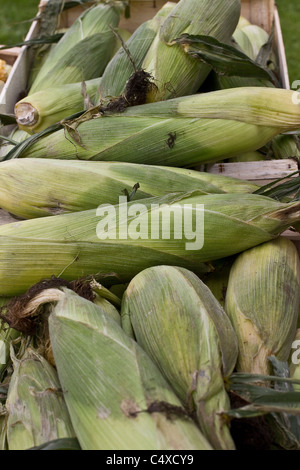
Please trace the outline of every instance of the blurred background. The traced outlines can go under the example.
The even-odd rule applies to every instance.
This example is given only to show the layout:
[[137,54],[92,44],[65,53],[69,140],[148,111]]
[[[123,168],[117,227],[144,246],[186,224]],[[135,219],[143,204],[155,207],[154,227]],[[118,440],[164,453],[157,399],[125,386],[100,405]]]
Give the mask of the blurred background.
[[[23,40],[37,11],[39,0],[0,0],[0,44],[13,44],[21,40]],[[281,25],[284,39],[289,70],[290,84],[295,80],[300,80],[300,37],[299,33],[300,13],[300,0],[277,0],[277,4],[279,11],[281,21]]]

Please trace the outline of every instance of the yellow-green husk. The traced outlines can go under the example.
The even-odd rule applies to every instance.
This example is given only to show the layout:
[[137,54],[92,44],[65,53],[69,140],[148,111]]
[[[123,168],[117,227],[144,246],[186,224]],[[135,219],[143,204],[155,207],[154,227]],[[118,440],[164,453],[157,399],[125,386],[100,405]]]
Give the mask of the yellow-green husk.
[[[139,272],[145,268],[161,264],[180,266],[199,274],[210,270],[212,266],[202,263],[230,256],[267,241],[272,240],[300,218],[300,203],[280,203],[267,197],[250,194],[226,194],[200,195],[196,192],[186,194],[176,193],[164,197],[144,199],[141,206],[133,201],[126,206],[126,202],[118,206],[103,206],[97,211],[93,210],[17,222],[0,227],[0,295],[12,295],[22,293],[41,279],[49,278],[53,275],[71,280],[86,276],[94,275],[98,281],[115,284],[127,283]],[[162,237],[162,225],[157,217],[162,216],[167,222],[174,211],[174,218],[182,217],[185,204],[192,208],[190,215],[195,223],[199,204],[204,204],[204,228],[200,218],[197,222],[204,230],[202,239],[201,232],[191,240],[191,234],[186,235],[180,226],[170,223],[170,235]],[[129,214],[127,223],[124,218],[127,209]]]
[[80,446],[85,450],[211,450],[210,446],[191,418],[185,415],[174,414],[171,421],[165,411],[166,403],[183,411],[179,400],[149,358],[136,342],[129,338],[117,323],[103,312],[100,307],[64,289],[65,294],[54,308],[49,318],[50,337],[59,378],[65,392],[65,399]]
[[268,375],[272,370],[268,357],[274,355],[279,361],[287,361],[296,332],[300,301],[300,265],[298,252],[293,242],[284,237],[279,238],[246,251],[238,256],[231,269],[226,296],[225,309],[230,318],[238,338],[239,348],[239,354],[237,364],[237,371]]
[[289,90],[258,87],[247,87],[210,92],[156,103],[131,107],[120,113],[97,115],[92,119],[90,115],[77,121],[74,132],[68,135],[65,128],[42,138],[21,153],[20,157],[123,161],[158,165],[191,167],[199,163],[207,163],[224,159],[260,148],[280,133],[299,129],[300,123],[300,106],[293,102],[293,92]]
[[166,266],[159,266],[143,270],[131,281],[123,297],[121,315],[126,323],[130,322],[137,341],[155,363],[186,407],[195,411],[201,430],[215,449],[231,450],[235,448],[227,424],[220,414],[230,408],[229,399],[225,390],[223,378],[231,374],[235,366],[237,355],[237,341],[234,331],[226,314],[210,291],[196,275],[182,268]]

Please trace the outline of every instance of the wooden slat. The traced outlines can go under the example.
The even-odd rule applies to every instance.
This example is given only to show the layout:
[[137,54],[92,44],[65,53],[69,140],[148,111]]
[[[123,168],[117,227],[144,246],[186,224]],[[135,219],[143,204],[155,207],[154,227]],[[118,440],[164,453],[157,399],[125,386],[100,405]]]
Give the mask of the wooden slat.
[[[16,47],[14,48],[2,50],[0,52],[0,59],[5,60],[9,65],[13,65],[19,55],[21,51],[21,49],[20,47]],[[0,45],[0,47],[4,47],[2,46]]]
[[225,176],[235,177],[240,179],[252,181],[268,181],[289,176],[292,173],[298,170],[298,165],[294,160],[290,159],[283,159],[285,160],[264,161],[229,163],[218,163],[211,166],[208,170],[209,173],[217,174],[221,174]]
[[278,10],[279,9],[275,8],[274,13],[274,35],[275,45],[277,57],[279,63],[280,77],[282,87],[286,89],[290,89],[290,84],[289,80],[288,67],[286,58],[285,49],[281,28]]
[[[300,249],[300,233],[295,231],[289,230],[287,230],[281,235],[284,236],[294,242],[295,242],[296,246]],[[300,252],[299,253],[300,255]]]
[[242,0],[242,15],[246,17],[250,22],[259,26],[266,30],[269,34],[271,30],[274,15],[275,5],[275,0]]
[[[269,33],[271,30],[275,6],[274,0],[242,0],[242,15],[246,17],[249,21],[262,27]],[[165,2],[164,0],[130,0],[130,19],[121,18],[120,27],[128,30],[132,32],[143,22],[152,18]],[[60,27],[65,28],[71,25],[78,16],[82,13],[84,6],[77,6],[62,13],[60,21]],[[43,7],[47,2],[42,0],[40,4]],[[180,0],[172,0],[177,2]]]
[[[158,11],[166,2],[162,0],[155,0],[157,1],[149,0],[142,1],[130,1],[130,19],[122,18],[120,23],[120,27],[126,29],[131,32],[134,32],[140,24],[152,18]],[[176,3],[179,0],[175,0]]]

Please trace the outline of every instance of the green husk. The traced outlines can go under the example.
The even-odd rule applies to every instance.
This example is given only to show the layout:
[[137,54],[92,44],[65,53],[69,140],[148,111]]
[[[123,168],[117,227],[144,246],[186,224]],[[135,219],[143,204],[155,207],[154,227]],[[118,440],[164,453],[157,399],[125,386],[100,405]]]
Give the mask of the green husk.
[[267,357],[274,356],[281,361],[287,361],[291,350],[291,346],[296,333],[300,302],[300,265],[298,252],[294,244],[286,238],[280,236],[279,238],[246,251],[238,256],[231,269],[227,291],[225,309],[231,320],[237,335],[239,344],[239,355],[237,365],[237,371],[267,375],[271,373],[271,364]]
[[130,194],[134,185],[139,183],[139,187],[134,196],[135,200],[153,196],[163,196],[170,192],[185,192],[195,190],[207,194],[228,192],[233,193],[240,193],[253,192],[260,187],[252,183],[232,178],[192,170],[125,163],[111,162],[98,162],[39,159],[17,159],[0,163],[0,207],[17,216],[26,219],[47,216],[92,209],[102,204],[118,204],[120,196],[124,196],[124,189]]
[[172,2],[167,2],[152,19],[141,24],[135,31],[126,43],[127,52],[122,46],[111,60],[104,71],[100,87],[100,95],[102,100],[118,97],[124,93],[126,83],[134,72],[136,70],[140,70],[144,59],[159,29],[165,18],[176,4]]
[[272,151],[275,159],[284,159],[293,158],[300,162],[300,142],[298,136],[288,135],[279,135],[272,139],[271,146]]
[[[203,196],[195,192],[185,194],[175,193],[164,197],[144,199],[142,206],[125,202],[117,206],[103,206],[98,209],[13,223],[0,227],[0,295],[12,295],[21,293],[40,280],[49,278],[53,275],[69,280],[92,275],[107,287],[109,283],[114,284],[127,283],[139,272],[148,267],[163,264],[183,267],[200,274],[211,270],[211,266],[203,263],[230,256],[267,241],[272,240],[300,218],[300,203],[281,203],[263,196],[251,194],[218,194]],[[188,230],[177,222],[182,219],[185,207],[188,212],[189,220],[195,225]],[[170,233],[163,232],[166,228],[159,220],[159,215],[166,225],[170,221]],[[170,215],[174,211],[174,220]],[[126,222],[126,213],[130,214]],[[194,232],[196,223],[198,228]]]
[[80,15],[80,16],[67,31],[59,42],[50,52],[36,77],[30,90],[30,94],[49,88],[55,84],[56,86],[68,83],[74,83],[95,78],[100,77],[114,52],[117,38],[113,31],[118,25],[123,7],[116,4],[100,4],[90,8]]
[[219,413],[231,408],[224,386],[223,375],[227,376],[233,372],[237,356],[237,340],[233,329],[225,313],[208,288],[191,272],[181,268],[166,266],[158,266],[141,271],[130,283],[123,297],[121,317],[129,317],[136,340],[159,368],[185,406],[195,411],[203,433],[215,449],[232,450],[234,446],[227,424],[220,418]]
[[75,431],[82,450],[210,450],[212,449],[191,418],[187,416],[178,399],[152,362],[141,348],[125,334],[118,324],[104,313],[101,308],[63,288],[64,294],[54,308],[49,318],[50,337],[58,373],[63,390],[67,390],[65,398]]
[[[53,124],[78,112],[87,109],[87,104],[95,105],[99,97],[98,91],[101,79],[98,78],[84,82],[67,84],[51,87],[46,90],[42,90],[32,94],[21,100],[15,106],[15,113],[19,128],[30,133],[42,131]],[[89,98],[89,103],[85,103],[87,95]]]
[[[262,48],[266,46],[270,38],[267,32],[260,27],[249,23],[244,23],[243,19],[238,25],[233,35],[236,47],[243,52],[252,60],[258,63],[260,58],[259,55]],[[269,87],[274,87],[274,85],[271,81],[258,78],[244,77],[230,77],[218,75],[219,76],[214,75],[215,88],[219,89],[223,89],[248,86]],[[270,58],[274,56],[274,54],[270,54]]]
[[[25,131],[16,128],[10,133],[9,138],[16,144],[12,144],[12,143],[8,141],[5,141],[1,142],[0,147],[0,159],[1,159],[6,155],[19,143],[25,141],[29,136],[30,138],[30,134]],[[1,140],[1,135],[0,138]]]
[[300,123],[300,107],[292,102],[293,91],[273,88],[247,87],[205,93],[161,102],[131,107],[120,113],[99,115],[91,113],[77,121],[69,123],[66,129],[59,130],[40,139],[22,151],[20,157],[123,161],[134,163],[145,163],[153,165],[180,166],[192,167],[200,163],[207,163],[224,159],[260,148],[280,133],[299,129]]
[[25,450],[31,447],[37,446],[55,439],[69,437],[75,437],[74,432],[62,393],[61,388],[56,372],[44,358],[39,355],[35,350],[28,349],[25,354],[20,360],[14,359],[14,371],[11,379],[6,403],[7,415],[7,441],[9,450]]
[[174,40],[183,34],[196,34],[209,35],[223,42],[228,42],[237,25],[240,14],[241,4],[240,0],[227,1],[213,0],[180,0],[168,16],[161,27],[158,35],[149,50],[141,67],[153,76],[156,87],[148,96],[149,102],[169,99],[196,93],[210,72],[210,67],[188,56]]
[[[252,60],[256,60],[262,47],[268,42],[269,36],[267,32],[263,29],[257,25],[251,24],[249,25],[245,25],[242,29],[242,31],[246,36],[248,38],[251,45],[252,51],[247,51],[249,52],[249,56]],[[237,36],[235,33],[237,33],[237,31],[232,35],[242,49],[244,49]]]
[[132,36],[131,32],[127,30],[122,28],[118,28],[117,33],[117,40],[114,51],[113,50],[112,58],[117,53],[122,46],[122,44],[127,42],[130,38]]

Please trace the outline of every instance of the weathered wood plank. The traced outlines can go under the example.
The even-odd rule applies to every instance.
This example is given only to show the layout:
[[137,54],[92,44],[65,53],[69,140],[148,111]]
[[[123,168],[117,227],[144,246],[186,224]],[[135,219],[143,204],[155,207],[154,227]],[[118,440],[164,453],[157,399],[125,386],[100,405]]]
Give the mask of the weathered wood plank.
[[298,170],[297,162],[292,159],[285,159],[281,160],[274,160],[264,161],[248,162],[226,163],[217,163],[209,167],[208,172],[215,174],[220,174],[245,180],[262,182],[265,181],[269,182],[276,179],[287,177],[292,173]]

